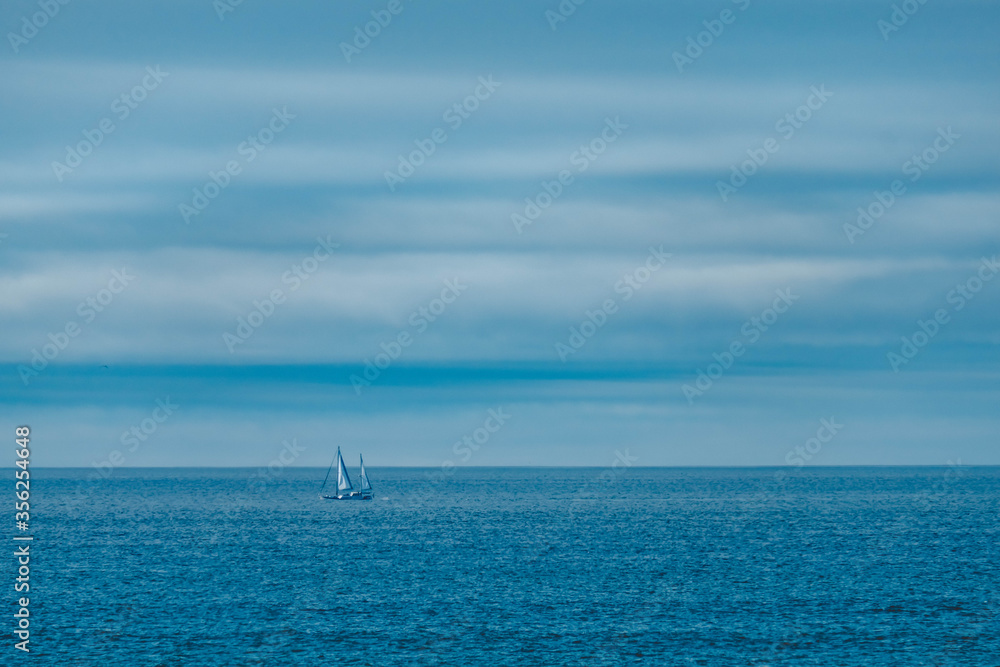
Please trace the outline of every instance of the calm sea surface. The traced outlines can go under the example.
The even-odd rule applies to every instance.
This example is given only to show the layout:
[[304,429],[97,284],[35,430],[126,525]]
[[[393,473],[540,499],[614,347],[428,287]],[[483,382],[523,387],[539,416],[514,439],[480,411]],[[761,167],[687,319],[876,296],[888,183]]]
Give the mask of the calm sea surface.
[[[1000,468],[936,468],[811,468],[776,479],[776,469],[462,469],[434,484],[425,469],[369,469],[377,496],[373,502],[325,502],[316,495],[325,470],[287,469],[264,475],[249,469],[125,469],[100,482],[85,480],[90,470],[32,470],[31,656],[4,646],[2,664],[71,665],[619,665],[1000,665]],[[5,602],[13,611],[15,558],[6,557]],[[12,645],[10,615],[2,633]]]

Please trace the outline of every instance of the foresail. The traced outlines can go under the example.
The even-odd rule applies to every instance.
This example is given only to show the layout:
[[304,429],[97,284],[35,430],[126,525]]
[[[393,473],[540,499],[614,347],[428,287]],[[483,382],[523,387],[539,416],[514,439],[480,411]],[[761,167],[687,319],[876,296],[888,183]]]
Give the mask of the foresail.
[[371,490],[372,488],[367,475],[363,460],[361,457],[360,464],[360,482],[362,490]]

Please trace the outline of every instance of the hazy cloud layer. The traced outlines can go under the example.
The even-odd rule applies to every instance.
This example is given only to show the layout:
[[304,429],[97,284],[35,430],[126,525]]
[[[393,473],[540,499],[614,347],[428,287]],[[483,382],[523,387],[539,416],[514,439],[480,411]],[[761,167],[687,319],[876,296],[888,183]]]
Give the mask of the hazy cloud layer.
[[[348,61],[342,48],[385,2],[335,8],[314,1],[289,7],[241,4],[220,19],[211,3],[190,1],[140,6],[122,2],[67,5],[24,44],[7,38],[0,62],[4,148],[0,157],[0,353],[5,421],[55,422],[51,464],[86,464],[164,391],[185,405],[140,465],[257,464],[250,452],[295,421],[304,437],[363,445],[389,463],[435,465],[449,438],[497,400],[518,407],[519,423],[505,433],[505,449],[474,464],[601,464],[620,442],[633,442],[647,464],[777,464],[807,424],[834,413],[852,426],[825,463],[1000,463],[982,444],[996,428],[1000,285],[990,268],[1000,252],[997,6],[976,2],[927,3],[898,30],[883,34],[892,3],[584,3],[564,22],[551,23],[555,1],[471,7],[461,3],[411,3]],[[403,332],[413,341],[359,393],[351,382]],[[697,398],[684,391],[736,342],[747,350]],[[18,0],[0,9],[0,26],[17,35],[38,4]],[[688,44],[728,7],[737,18],[694,57]],[[935,332],[900,365],[891,358],[929,326]],[[767,314],[783,290],[788,310]],[[679,69],[675,52],[692,59]]]

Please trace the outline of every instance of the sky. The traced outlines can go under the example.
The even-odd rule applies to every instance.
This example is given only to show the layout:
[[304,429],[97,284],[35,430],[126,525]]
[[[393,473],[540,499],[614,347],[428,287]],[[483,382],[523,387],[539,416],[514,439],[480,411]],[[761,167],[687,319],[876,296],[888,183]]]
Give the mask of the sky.
[[152,3],[11,1],[0,8],[0,115],[4,139],[0,162],[0,424],[32,426],[34,466],[262,466],[282,455],[294,465],[326,466],[338,446],[372,466],[612,465],[719,466],[1000,464],[1000,286],[998,5],[987,2],[788,1],[460,3],[401,0],[353,3],[180,0]]

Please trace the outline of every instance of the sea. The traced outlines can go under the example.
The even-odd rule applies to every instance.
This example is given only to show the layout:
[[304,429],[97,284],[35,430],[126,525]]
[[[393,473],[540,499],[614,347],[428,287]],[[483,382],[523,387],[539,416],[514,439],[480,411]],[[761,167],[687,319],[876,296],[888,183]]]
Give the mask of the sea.
[[[1,664],[74,666],[275,665],[797,665],[1000,665],[1000,468],[952,465],[940,467],[778,468],[370,468],[376,498],[367,502],[322,500],[318,494],[325,469],[116,469],[94,479],[94,469],[32,469],[30,529],[30,547],[30,654],[15,649],[13,614],[6,615]],[[6,556],[6,608],[16,610],[17,558]]]

